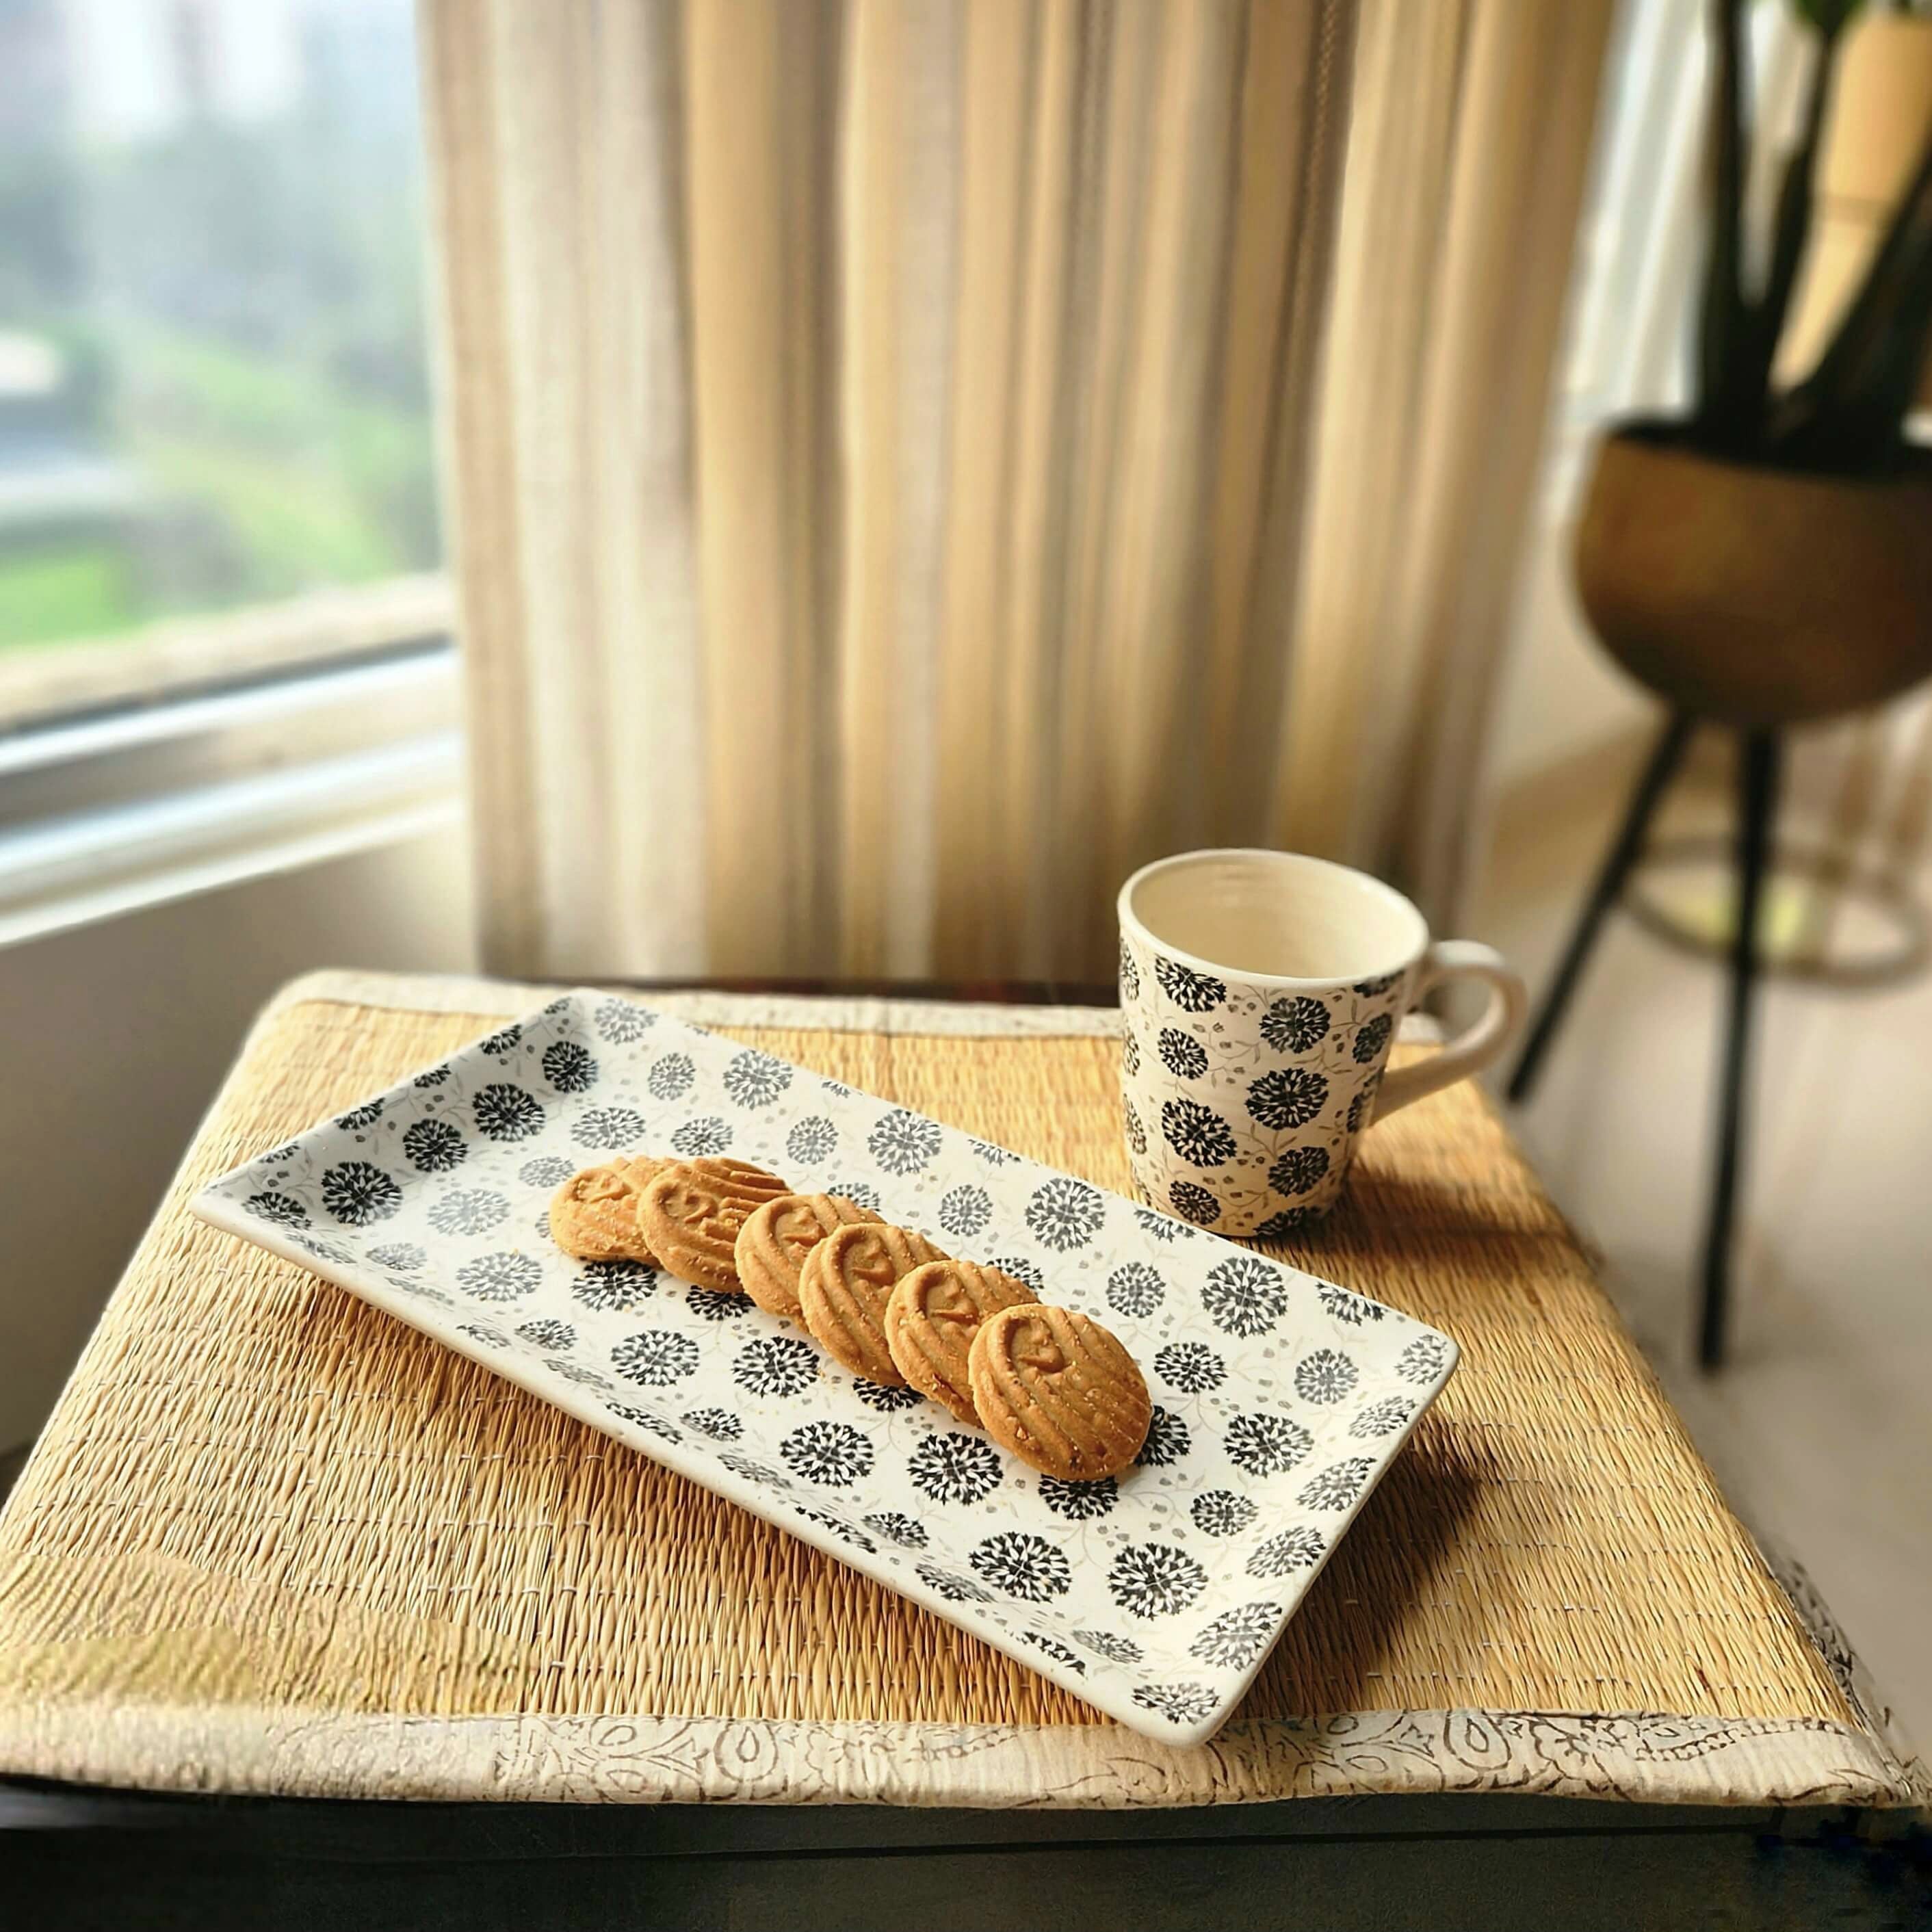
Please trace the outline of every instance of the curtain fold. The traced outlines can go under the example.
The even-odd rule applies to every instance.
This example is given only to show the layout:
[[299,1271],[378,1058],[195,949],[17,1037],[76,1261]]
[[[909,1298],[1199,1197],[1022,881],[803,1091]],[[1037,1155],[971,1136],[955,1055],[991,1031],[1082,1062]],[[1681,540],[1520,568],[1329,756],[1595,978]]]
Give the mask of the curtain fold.
[[439,233],[447,476],[462,612],[485,956],[493,970],[559,976],[682,972],[1102,977],[1110,968],[1114,886],[1146,858],[1202,842],[1294,844],[1387,872],[1453,918],[1491,686],[1540,430],[1612,0],[1524,7],[1508,0],[1181,0],[1134,6],[1096,1],[424,0],[422,18]]

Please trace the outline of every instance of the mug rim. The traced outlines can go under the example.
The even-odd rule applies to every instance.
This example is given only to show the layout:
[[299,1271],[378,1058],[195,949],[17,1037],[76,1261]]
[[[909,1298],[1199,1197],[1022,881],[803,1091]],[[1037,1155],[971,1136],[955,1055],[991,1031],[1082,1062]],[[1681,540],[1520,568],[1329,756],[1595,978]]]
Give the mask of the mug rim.
[[[1423,957],[1431,940],[1428,922],[1411,900],[1385,882],[1354,867],[1308,854],[1264,848],[1210,848],[1170,855],[1144,865],[1126,879],[1116,897],[1119,926],[1150,950],[1212,976],[1252,986],[1286,989],[1332,988],[1406,970]],[[1157,874],[1213,860],[1252,859],[1282,869],[1313,868],[1345,876],[1409,919],[1416,931],[1416,943],[1396,962],[1346,974],[1312,976],[1282,975],[1240,970],[1186,951],[1154,935],[1132,909],[1132,896],[1143,883]]]

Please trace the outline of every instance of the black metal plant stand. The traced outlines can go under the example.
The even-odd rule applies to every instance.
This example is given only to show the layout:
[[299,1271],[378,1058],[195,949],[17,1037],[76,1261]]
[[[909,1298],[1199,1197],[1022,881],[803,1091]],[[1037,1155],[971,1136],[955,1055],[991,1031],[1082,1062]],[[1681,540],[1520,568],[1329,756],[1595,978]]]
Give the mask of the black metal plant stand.
[[[1740,728],[1736,862],[1738,887],[1724,1049],[1716,1160],[1704,1253],[1698,1360],[1706,1370],[1720,1366],[1724,1354],[1736,1198],[1742,1172],[1744,1108],[1754,995],[1760,964],[1758,928],[1777,803],[1782,736],[1774,728]],[[1670,717],[1635,788],[1625,818],[1604,861],[1538,1014],[1507,1090],[1513,1103],[1528,1099],[1603,922],[1643,852],[1648,825],[1685,752],[1698,720],[1679,711]]]

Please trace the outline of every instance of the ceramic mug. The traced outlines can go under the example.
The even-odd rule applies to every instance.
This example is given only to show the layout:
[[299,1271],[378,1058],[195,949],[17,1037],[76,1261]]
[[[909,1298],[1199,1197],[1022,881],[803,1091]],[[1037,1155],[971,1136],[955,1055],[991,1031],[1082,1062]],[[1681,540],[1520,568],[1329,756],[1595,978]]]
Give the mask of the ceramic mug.
[[[1527,1000],[1522,981],[1490,947],[1467,940],[1432,940],[1415,906],[1382,881],[1336,863],[1270,850],[1219,850],[1184,854],[1144,866],[1119,893],[1124,1127],[1136,1181],[1154,1205],[1223,1234],[1273,1237],[1324,1213],[1336,1200],[1360,1134],[1376,1119],[1493,1063],[1522,1021]],[[1384,1072],[1400,1019],[1435,986],[1464,977],[1486,983],[1490,998],[1475,1024],[1426,1060]]]

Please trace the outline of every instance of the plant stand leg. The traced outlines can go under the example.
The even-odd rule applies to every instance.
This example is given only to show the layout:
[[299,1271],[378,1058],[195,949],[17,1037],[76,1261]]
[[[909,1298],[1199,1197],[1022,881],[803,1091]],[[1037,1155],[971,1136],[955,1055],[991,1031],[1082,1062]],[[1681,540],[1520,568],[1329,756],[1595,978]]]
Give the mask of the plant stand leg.
[[1687,748],[1696,723],[1690,713],[1673,713],[1661,734],[1634,792],[1624,820],[1607,854],[1573,932],[1506,1090],[1509,1101],[1520,1103],[1528,1098],[1606,915],[1618,898],[1630,870],[1641,854],[1650,820]]
[[1724,1354],[1736,1202],[1741,1172],[1750,1024],[1759,964],[1758,924],[1776,806],[1781,742],[1775,730],[1754,728],[1741,734],[1737,849],[1738,884],[1727,1028],[1723,1057],[1716,1168],[1704,1258],[1703,1298],[1699,1342],[1700,1365],[1708,1372],[1721,1366]]

